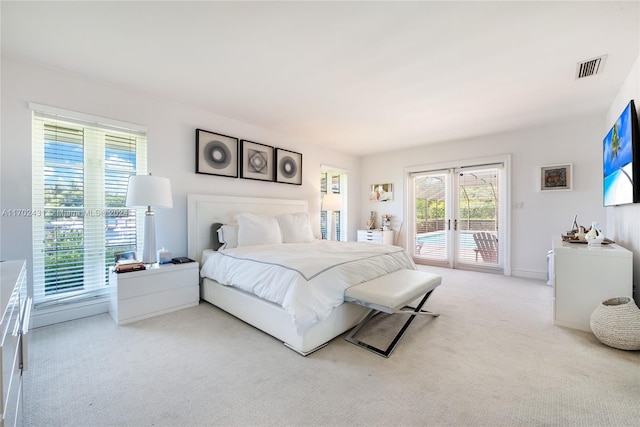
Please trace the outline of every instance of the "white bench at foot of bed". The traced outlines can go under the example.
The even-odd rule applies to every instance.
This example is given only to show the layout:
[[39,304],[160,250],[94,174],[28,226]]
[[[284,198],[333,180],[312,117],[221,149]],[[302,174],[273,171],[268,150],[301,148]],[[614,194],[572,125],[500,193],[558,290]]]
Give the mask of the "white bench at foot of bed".
[[[350,342],[384,357],[388,357],[404,334],[416,315],[428,315],[436,317],[440,314],[422,310],[423,306],[435,288],[441,284],[441,276],[422,271],[403,269],[392,273],[349,288],[345,291],[344,301],[367,307],[372,309],[368,315],[353,329],[345,339]],[[409,315],[409,317],[401,329],[386,349],[381,349],[354,338],[358,331],[374,316],[380,312]],[[419,297],[423,297],[414,310],[405,310],[406,306]]]

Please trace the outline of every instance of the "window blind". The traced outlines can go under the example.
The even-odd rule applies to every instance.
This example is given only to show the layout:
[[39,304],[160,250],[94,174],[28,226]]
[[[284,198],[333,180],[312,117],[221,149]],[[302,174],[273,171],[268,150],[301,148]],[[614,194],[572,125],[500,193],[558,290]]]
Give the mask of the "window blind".
[[[329,226],[331,221],[335,218],[335,224],[330,225],[335,228],[336,240],[343,240],[343,230],[344,216],[342,215],[342,211],[335,211],[332,218],[325,210],[321,210],[320,217],[320,221],[321,235],[322,239],[330,239],[330,230]],[[346,180],[346,173],[326,171],[321,171],[320,181],[321,189],[321,196],[330,193],[344,194],[341,189],[343,180]]]
[[127,250],[135,250],[142,231],[142,213],[124,207],[129,175],[146,174],[146,134],[134,125],[121,127],[106,119],[104,124],[92,116],[44,108],[33,111],[32,148],[32,188],[34,253],[33,257],[34,305],[55,304],[99,296],[105,293],[108,282],[108,269],[114,262],[114,253]]

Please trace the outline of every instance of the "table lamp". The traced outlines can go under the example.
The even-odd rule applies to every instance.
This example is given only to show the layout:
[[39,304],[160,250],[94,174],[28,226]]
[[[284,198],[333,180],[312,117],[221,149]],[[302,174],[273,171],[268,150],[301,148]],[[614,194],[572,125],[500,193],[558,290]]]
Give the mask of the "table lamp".
[[331,212],[331,231],[328,236],[328,240],[337,240],[337,234],[336,217],[335,212],[342,210],[343,206],[343,199],[341,194],[335,193],[328,193],[323,196],[322,203],[322,208],[324,211]]
[[170,208],[173,206],[170,180],[166,178],[149,175],[134,175],[129,177],[128,187],[126,201],[126,207],[139,208],[146,208],[144,227],[143,253],[141,261],[145,264],[153,264],[157,262],[154,213],[150,207],[161,207]]

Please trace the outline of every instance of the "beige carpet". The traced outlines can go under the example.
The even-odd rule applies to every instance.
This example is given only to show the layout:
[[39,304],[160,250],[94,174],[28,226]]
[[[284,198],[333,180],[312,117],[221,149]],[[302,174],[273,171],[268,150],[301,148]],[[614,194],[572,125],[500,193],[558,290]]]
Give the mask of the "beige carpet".
[[28,426],[189,426],[221,425],[326,426],[381,425],[432,426],[516,426],[520,425],[617,426],[640,426],[640,352],[627,352],[605,347],[591,334],[551,325],[552,289],[541,282],[458,270],[432,269],[445,277],[424,308],[442,313],[439,318],[418,317],[388,360],[337,338],[325,348],[305,358],[286,348],[278,341],[204,302],[199,306],[117,328],[107,314],[33,330],[31,341],[29,370],[25,375],[25,419]]

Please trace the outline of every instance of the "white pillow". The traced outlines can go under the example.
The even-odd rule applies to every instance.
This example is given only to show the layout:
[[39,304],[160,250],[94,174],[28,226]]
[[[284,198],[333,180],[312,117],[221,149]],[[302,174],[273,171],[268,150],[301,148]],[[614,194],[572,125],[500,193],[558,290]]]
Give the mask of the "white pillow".
[[238,247],[256,245],[282,243],[282,237],[280,228],[277,220],[273,217],[258,215],[247,213],[243,213],[235,216],[239,226],[238,233]]
[[301,213],[284,214],[276,216],[278,222],[281,230],[283,243],[306,243],[314,241],[315,237],[311,227],[310,219],[307,212],[299,212]]
[[230,249],[234,248],[238,246],[238,224],[225,224],[220,227],[217,232],[219,242],[223,245],[218,249]]

